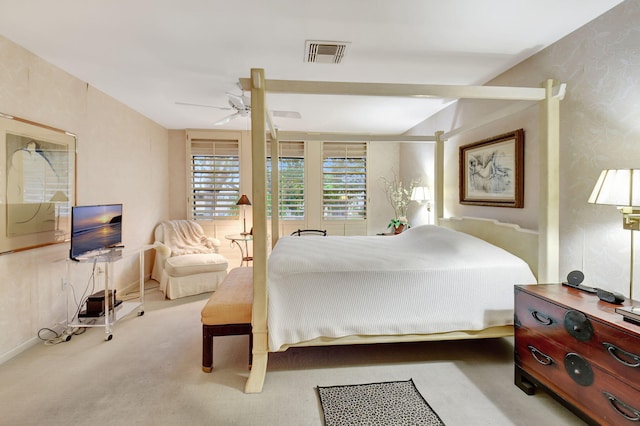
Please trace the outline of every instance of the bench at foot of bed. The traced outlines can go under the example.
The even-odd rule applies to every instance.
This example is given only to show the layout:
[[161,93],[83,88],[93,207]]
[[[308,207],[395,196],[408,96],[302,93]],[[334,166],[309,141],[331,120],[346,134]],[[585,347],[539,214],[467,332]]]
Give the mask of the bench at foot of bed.
[[253,269],[249,267],[239,267],[231,270],[217,289],[211,296],[201,313],[202,330],[203,334],[202,367],[203,371],[209,373],[213,368],[213,336],[241,335],[249,335],[249,367],[252,362],[252,349],[253,341],[251,320],[252,316],[253,288]]

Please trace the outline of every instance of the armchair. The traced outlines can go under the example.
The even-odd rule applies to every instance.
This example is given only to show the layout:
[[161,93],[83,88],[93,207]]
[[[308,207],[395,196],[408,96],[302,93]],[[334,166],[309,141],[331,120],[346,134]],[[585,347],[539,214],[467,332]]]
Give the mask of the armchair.
[[156,226],[154,248],[156,252],[156,256],[151,278],[159,282],[161,290],[169,300],[216,290],[227,274],[228,260],[218,253],[220,241],[205,234],[203,229],[197,222],[189,220],[172,220],[162,222]]

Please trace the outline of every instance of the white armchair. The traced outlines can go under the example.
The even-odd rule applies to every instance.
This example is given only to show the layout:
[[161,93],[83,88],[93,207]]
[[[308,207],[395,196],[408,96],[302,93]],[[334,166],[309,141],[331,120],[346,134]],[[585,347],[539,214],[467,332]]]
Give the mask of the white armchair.
[[197,222],[189,220],[172,220],[160,223],[155,230],[155,241],[154,245],[156,256],[151,278],[159,282],[161,290],[169,300],[216,290],[227,274],[228,260],[217,252],[221,242],[205,234],[203,229]]

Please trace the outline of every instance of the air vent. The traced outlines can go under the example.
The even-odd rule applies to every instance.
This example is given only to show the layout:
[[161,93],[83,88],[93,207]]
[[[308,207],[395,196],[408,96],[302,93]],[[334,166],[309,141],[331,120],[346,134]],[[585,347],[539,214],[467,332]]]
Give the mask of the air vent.
[[316,63],[339,64],[343,59],[350,42],[316,41],[306,40],[305,58],[305,62]]

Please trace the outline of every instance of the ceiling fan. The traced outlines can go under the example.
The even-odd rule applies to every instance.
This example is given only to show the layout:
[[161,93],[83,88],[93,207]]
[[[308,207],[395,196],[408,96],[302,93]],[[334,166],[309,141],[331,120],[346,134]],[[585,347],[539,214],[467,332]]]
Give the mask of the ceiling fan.
[[[245,117],[249,115],[251,111],[251,102],[248,97],[244,96],[244,91],[241,95],[237,95],[227,92],[229,107],[222,107],[209,105],[179,102],[175,102],[175,104],[181,105],[201,107],[221,109],[222,110],[234,110],[236,111],[213,124],[216,126],[223,125],[228,123],[232,120],[239,117]],[[300,113],[293,111],[271,111],[274,117],[296,118],[297,119],[301,118]]]

